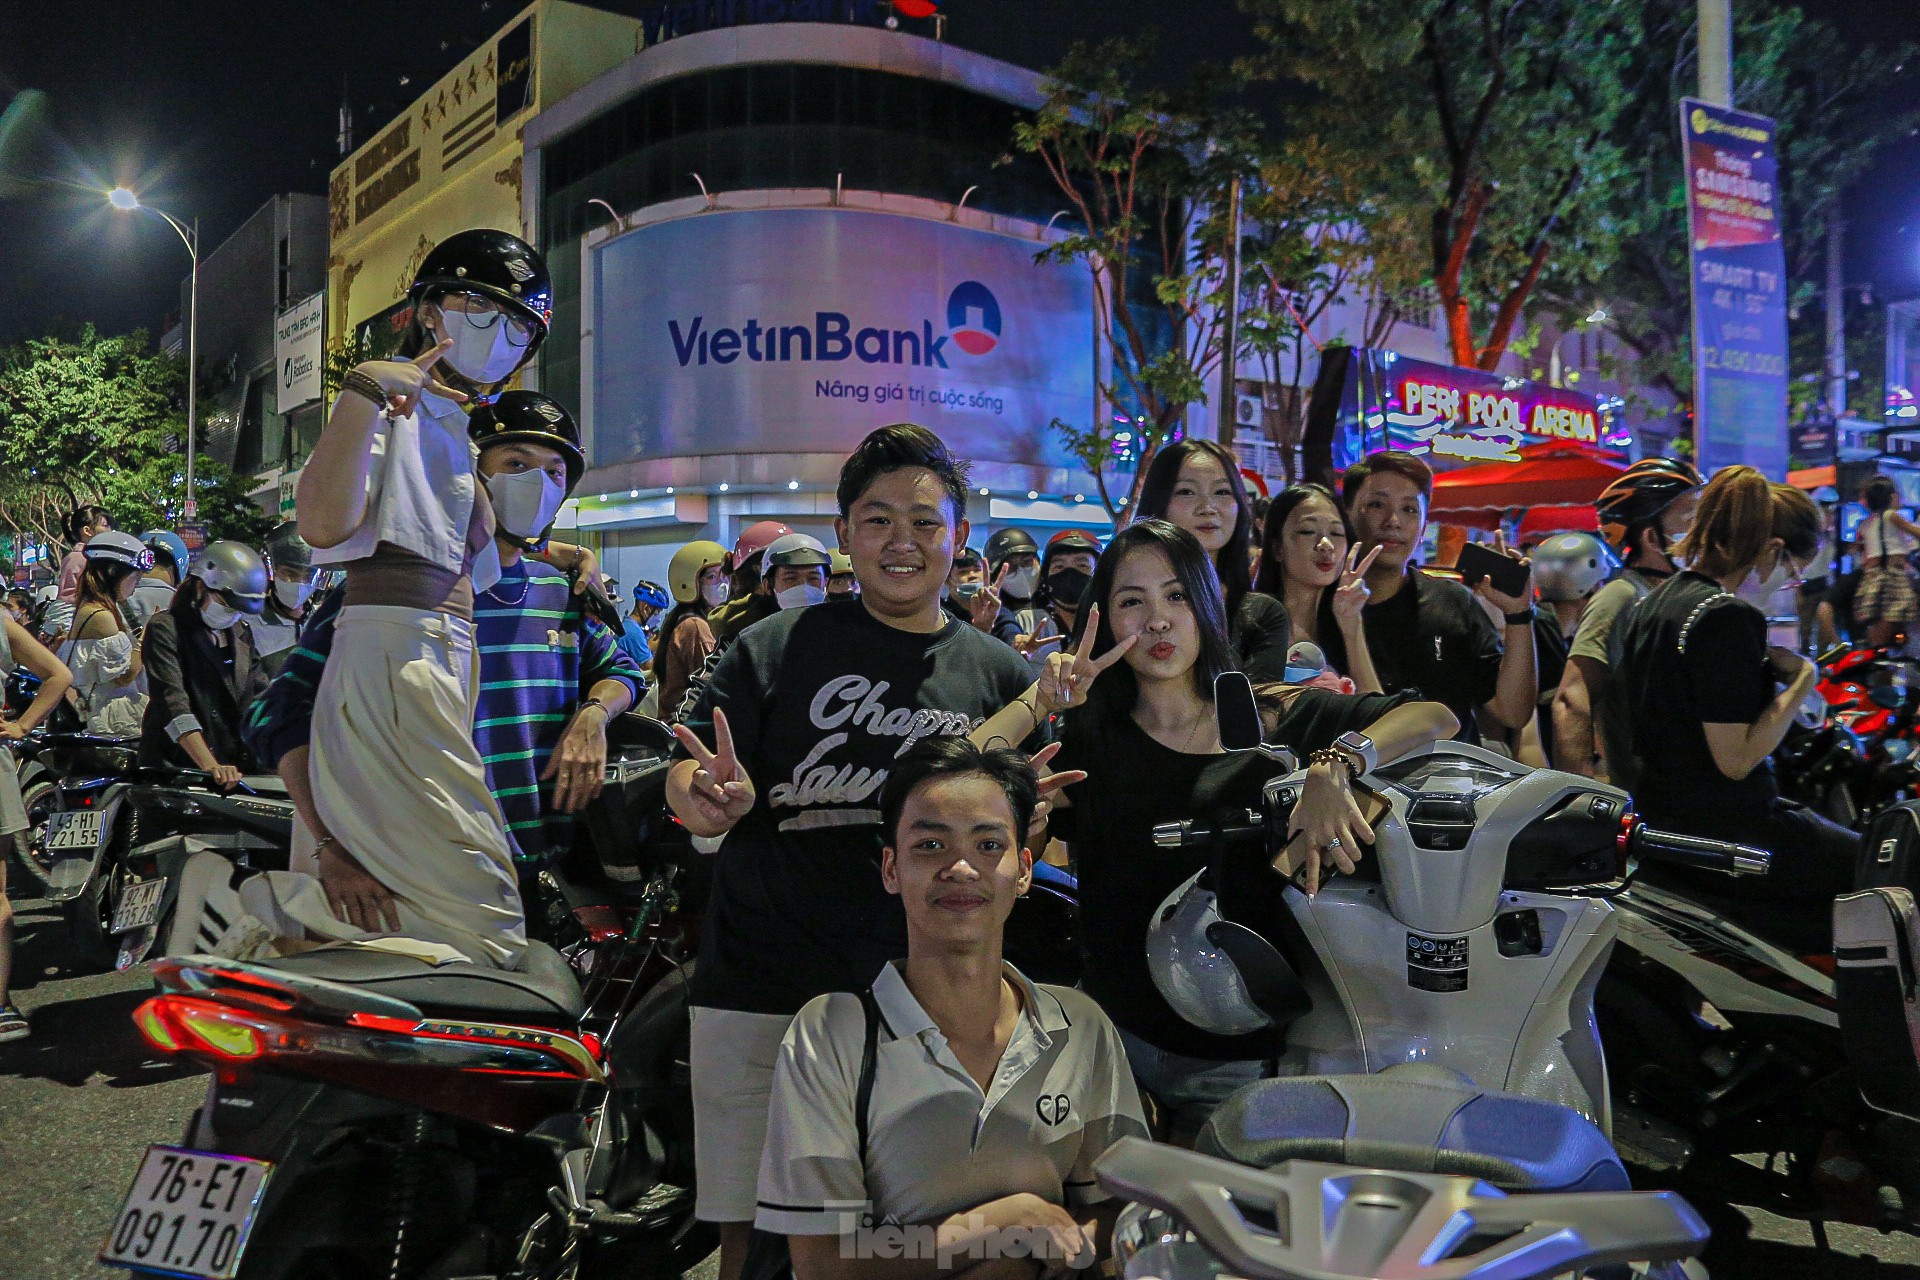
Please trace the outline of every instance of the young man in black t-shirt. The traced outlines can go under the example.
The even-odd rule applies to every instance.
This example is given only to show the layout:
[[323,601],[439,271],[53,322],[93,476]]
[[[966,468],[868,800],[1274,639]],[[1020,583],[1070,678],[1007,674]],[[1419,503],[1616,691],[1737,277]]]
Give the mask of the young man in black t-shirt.
[[893,762],[927,736],[961,734],[1023,693],[1032,677],[1014,650],[942,610],[941,599],[954,555],[968,537],[966,470],[926,428],[902,424],[873,432],[848,458],[839,483],[837,533],[860,584],[859,598],[785,611],[741,633],[677,732],[684,756],[669,772],[668,803],[697,837],[723,836],[692,992],[691,1069],[695,1101],[698,1216],[722,1227],[721,1280],[738,1277],[752,1220],[775,1061],[791,1017],[815,995],[869,987],[884,962],[906,955],[905,916],[880,879],[880,789]]
[[[1386,693],[1417,689],[1426,699],[1444,704],[1460,720],[1460,740],[1479,742],[1478,713],[1508,728],[1522,731],[1533,717],[1538,691],[1530,583],[1519,595],[1505,596],[1484,579],[1472,593],[1458,582],[1426,574],[1408,563],[1425,532],[1433,481],[1431,468],[1416,455],[1391,449],[1367,456],[1346,470],[1341,492],[1363,554],[1378,546],[1380,553],[1365,577],[1371,598],[1362,615],[1367,642]],[[1335,668],[1345,670],[1345,656],[1335,636],[1322,637]],[[1504,615],[1504,632],[1496,632],[1475,593]]]

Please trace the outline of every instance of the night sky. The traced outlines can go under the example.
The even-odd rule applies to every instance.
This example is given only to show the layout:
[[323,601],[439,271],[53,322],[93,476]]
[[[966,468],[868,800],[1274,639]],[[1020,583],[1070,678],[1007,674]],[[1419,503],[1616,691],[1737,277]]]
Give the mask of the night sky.
[[[182,218],[198,217],[209,250],[276,191],[325,192],[343,91],[356,112],[358,141],[493,32],[520,6],[512,0],[341,0],[335,3],[88,3],[57,1],[0,7],[0,105],[26,87],[49,93],[60,144],[52,162],[64,177],[104,187],[123,182]],[[158,323],[175,308],[186,252],[166,225],[148,215],[116,215],[94,195],[55,187],[0,206],[0,342],[89,319],[110,333]],[[1251,46],[1248,23],[1223,0],[947,0],[951,40],[1034,68],[1053,64],[1073,40],[1159,27],[1161,73]],[[1920,295],[1920,138],[1889,153],[1878,175],[1852,194],[1849,281],[1870,281],[1883,299]],[[1806,9],[1837,22],[1852,40],[1920,40],[1920,5],[1907,0],[1809,0]],[[616,0],[596,6],[632,14],[651,7],[642,0]],[[1900,96],[1920,102],[1920,76],[1911,76]]]

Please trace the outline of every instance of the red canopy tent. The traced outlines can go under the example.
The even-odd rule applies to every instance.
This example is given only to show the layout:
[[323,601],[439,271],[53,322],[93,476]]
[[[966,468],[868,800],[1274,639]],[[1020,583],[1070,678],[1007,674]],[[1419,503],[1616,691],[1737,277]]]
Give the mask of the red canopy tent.
[[1524,543],[1539,537],[1568,532],[1598,533],[1600,528],[1597,510],[1591,505],[1530,507],[1520,520],[1515,539]]
[[1522,448],[1517,462],[1485,464],[1438,474],[1429,508],[1430,519],[1437,522],[1493,529],[1507,513],[1530,508],[1591,506],[1603,489],[1626,469],[1611,453],[1571,443],[1547,442]]

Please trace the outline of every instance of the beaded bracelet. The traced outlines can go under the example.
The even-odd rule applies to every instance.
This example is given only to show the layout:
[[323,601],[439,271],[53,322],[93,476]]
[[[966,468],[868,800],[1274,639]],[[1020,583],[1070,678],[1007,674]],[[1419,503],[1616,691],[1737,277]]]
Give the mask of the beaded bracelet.
[[1309,765],[1323,764],[1343,766],[1348,772],[1349,781],[1357,780],[1361,775],[1361,764],[1348,753],[1334,748],[1327,748],[1313,752],[1309,757]]
[[382,412],[387,412],[390,408],[390,397],[378,381],[357,369],[348,372],[342,380],[342,390],[354,392],[369,400]]

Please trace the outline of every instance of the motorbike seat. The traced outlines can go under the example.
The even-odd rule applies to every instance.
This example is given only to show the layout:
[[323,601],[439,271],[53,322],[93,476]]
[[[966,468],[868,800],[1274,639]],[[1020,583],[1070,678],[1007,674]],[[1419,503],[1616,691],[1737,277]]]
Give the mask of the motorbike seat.
[[1295,1159],[1415,1172],[1469,1174],[1508,1192],[1572,1192],[1629,1190],[1631,1185],[1616,1152],[1598,1128],[1572,1109],[1542,1100],[1482,1089],[1463,1075],[1432,1063],[1397,1064],[1377,1074],[1280,1078],[1252,1083],[1235,1092],[1214,1112],[1196,1140],[1195,1150],[1261,1169]]
[[363,947],[329,948],[271,961],[272,967],[361,988],[408,1002],[433,1016],[483,1017],[513,1023],[562,1027],[576,1027],[585,1013],[585,1001],[573,972],[559,952],[546,943],[531,939],[519,968],[512,971],[465,963],[435,966],[408,956]]

